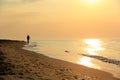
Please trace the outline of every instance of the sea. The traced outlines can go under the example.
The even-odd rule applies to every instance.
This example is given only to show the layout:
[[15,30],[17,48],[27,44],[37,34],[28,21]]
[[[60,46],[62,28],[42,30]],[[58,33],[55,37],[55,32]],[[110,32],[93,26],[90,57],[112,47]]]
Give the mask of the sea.
[[24,49],[36,52],[39,54],[42,54],[49,57],[58,59],[70,62],[77,64],[79,64],[88,67],[100,70],[111,73],[112,74],[116,77],[120,78],[120,39],[81,39],[79,40],[35,40],[31,41],[29,45],[25,45]]

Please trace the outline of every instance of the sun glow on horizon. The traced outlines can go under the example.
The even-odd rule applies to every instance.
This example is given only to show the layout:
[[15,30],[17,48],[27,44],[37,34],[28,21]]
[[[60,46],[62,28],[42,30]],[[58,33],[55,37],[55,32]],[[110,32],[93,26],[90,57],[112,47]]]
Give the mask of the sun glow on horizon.
[[101,2],[101,0],[82,0],[82,2],[89,4],[97,4]]

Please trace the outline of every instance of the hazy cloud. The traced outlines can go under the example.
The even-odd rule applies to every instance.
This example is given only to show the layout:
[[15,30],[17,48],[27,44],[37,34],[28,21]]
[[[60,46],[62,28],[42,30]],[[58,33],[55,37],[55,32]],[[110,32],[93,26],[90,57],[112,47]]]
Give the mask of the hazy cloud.
[[[79,3],[81,2],[76,3],[77,0],[0,0],[0,38],[1,36],[3,37],[7,35],[4,34],[14,34],[18,35],[23,36],[27,33],[28,34],[29,33],[34,36],[39,37],[46,38],[51,38],[50,34],[52,37],[56,38],[61,36],[61,38],[71,37],[75,38],[80,37],[105,37],[109,36],[107,37],[119,36],[120,32],[120,28],[114,26],[120,26],[120,17],[118,11],[119,13],[119,7],[115,5],[119,3],[115,2],[117,0],[106,0],[107,3],[104,3],[105,5],[98,6],[94,7],[90,5],[83,3]],[[116,10],[113,8],[116,7]],[[20,36],[16,36],[14,37],[18,37]],[[52,35],[57,34],[54,36]],[[10,37],[10,36],[6,36],[8,37]],[[2,10],[1,8],[2,5]],[[41,34],[39,35],[36,34]]]
[[12,6],[20,4],[28,3],[33,2],[40,1],[42,0],[0,0],[0,6],[4,6],[9,5],[7,6]]
[[33,2],[40,1],[42,0],[22,0],[22,2]]

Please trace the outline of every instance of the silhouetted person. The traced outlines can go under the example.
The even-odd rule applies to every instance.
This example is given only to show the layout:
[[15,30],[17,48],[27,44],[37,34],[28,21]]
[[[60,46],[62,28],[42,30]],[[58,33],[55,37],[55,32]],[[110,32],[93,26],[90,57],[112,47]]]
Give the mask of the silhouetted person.
[[27,35],[27,43],[29,43],[30,37],[31,36]]

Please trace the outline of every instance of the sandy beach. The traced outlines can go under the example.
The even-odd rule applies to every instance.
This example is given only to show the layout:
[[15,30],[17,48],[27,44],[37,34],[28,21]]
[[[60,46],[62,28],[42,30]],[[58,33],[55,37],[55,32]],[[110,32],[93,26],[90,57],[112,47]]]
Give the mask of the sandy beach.
[[120,80],[112,76],[112,74],[98,70],[85,67],[81,65],[79,65],[64,61],[56,59],[50,58],[46,56],[30,51],[28,51],[21,48],[25,45],[26,45],[26,42],[22,41],[6,40],[0,40],[0,80]]

